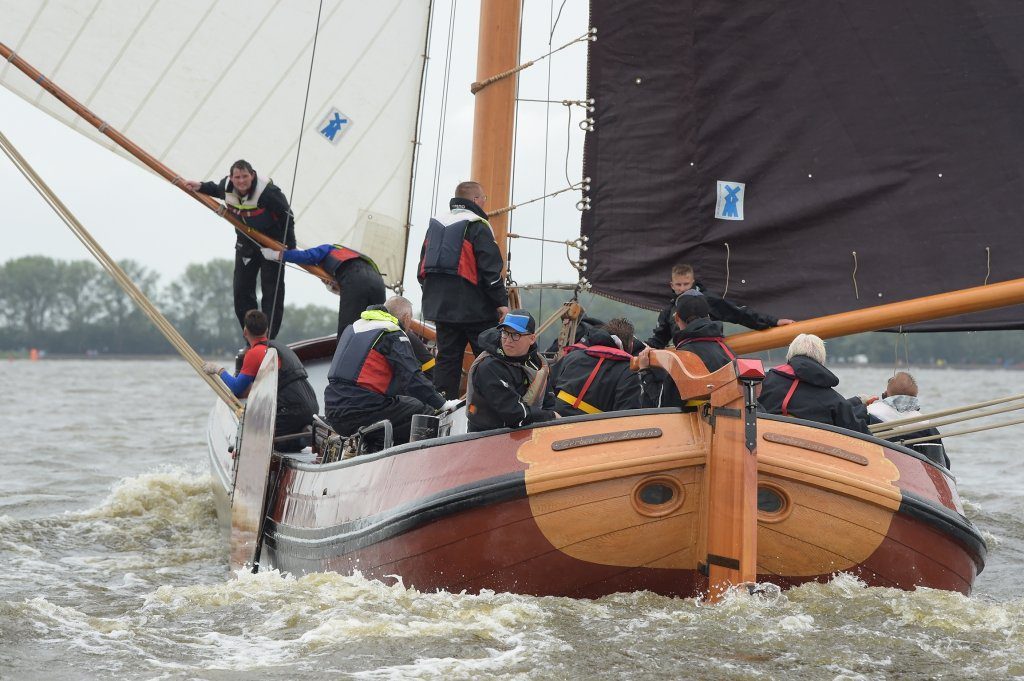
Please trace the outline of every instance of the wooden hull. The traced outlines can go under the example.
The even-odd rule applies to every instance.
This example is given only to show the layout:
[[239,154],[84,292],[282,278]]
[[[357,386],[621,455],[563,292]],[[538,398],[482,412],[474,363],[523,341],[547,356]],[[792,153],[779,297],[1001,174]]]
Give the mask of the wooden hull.
[[[324,465],[287,457],[279,459],[271,486],[261,564],[297,574],[315,571],[358,572],[379,580],[399,576],[405,584],[422,590],[475,591],[486,589],[536,595],[595,597],[622,591],[646,590],[670,596],[696,596],[706,592],[707,455],[712,429],[699,413],[674,410],[645,410],[566,419],[534,428],[460,436],[410,444],[381,453]],[[784,507],[758,511],[757,580],[791,586],[848,571],[871,585],[911,589],[920,586],[970,593],[975,576],[983,569],[986,548],[980,534],[965,517],[950,473],[909,451],[869,437],[794,419],[770,416],[758,418],[758,485]],[[214,486],[229,484],[231,464],[223,438],[235,432],[232,416],[219,406],[211,417],[210,439]],[[222,488],[216,495],[220,506],[230,497]]]

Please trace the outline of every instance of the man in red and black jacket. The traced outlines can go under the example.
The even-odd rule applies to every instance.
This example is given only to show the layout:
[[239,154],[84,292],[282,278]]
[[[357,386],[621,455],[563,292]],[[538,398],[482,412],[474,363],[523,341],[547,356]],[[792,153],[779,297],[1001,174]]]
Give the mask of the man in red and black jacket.
[[[268,324],[267,316],[259,310],[249,310],[244,317],[243,335],[249,345],[237,375],[233,375],[211,362],[204,363],[204,372],[219,376],[236,397],[246,397],[270,346],[278,352],[278,368],[277,408],[275,423],[275,438],[303,432],[312,422],[312,417],[319,410],[316,395],[307,378],[307,373],[301,361],[287,345],[269,340],[267,336]],[[300,451],[308,442],[308,437],[297,437],[275,443],[275,449],[284,452]]]
[[[328,374],[329,383],[324,394],[326,419],[336,432],[343,435],[351,435],[360,428],[387,419],[392,423],[394,445],[409,442],[412,417],[417,414],[435,414],[440,409],[453,407],[457,402],[444,400],[420,369],[421,364],[413,355],[409,339],[399,326],[398,319],[380,306],[371,306],[356,322],[347,327],[339,340]],[[371,449],[379,449],[383,439],[383,433],[371,433]]]
[[639,376],[629,367],[632,355],[617,346],[609,333],[602,329],[593,329],[581,341],[582,347],[566,355],[553,366],[550,379],[556,399],[555,409],[561,416],[573,416],[619,410],[641,408],[641,386]]
[[502,277],[503,261],[485,212],[482,207],[486,200],[481,184],[474,182],[463,182],[456,187],[455,197],[450,200],[450,212],[431,219],[421,251],[417,277],[423,290],[422,307],[424,317],[436,323],[437,360],[433,377],[435,386],[449,398],[458,397],[463,355],[467,342],[476,354],[480,353],[478,338],[482,332],[493,327],[508,311],[508,294]]
[[[223,200],[231,213],[251,228],[291,248],[295,248],[294,219],[287,200],[282,191],[268,178],[260,178],[246,160],[238,160],[231,166],[230,175],[217,182],[186,181],[185,186],[192,190]],[[260,245],[240,232],[236,232],[236,254],[233,281],[234,308],[240,325],[244,327],[245,316],[248,311],[257,307],[256,282],[259,276],[261,286],[262,300],[260,307],[270,320],[269,339],[275,338],[282,323],[285,291],[284,268],[280,263],[266,260],[261,254]]]
[[341,336],[345,328],[356,321],[369,306],[384,303],[386,295],[384,282],[376,263],[367,256],[355,250],[339,244],[324,244],[305,250],[293,249],[278,251],[268,248],[260,249],[265,259],[304,265],[318,265],[334,277],[336,286],[331,287],[332,291],[340,296],[337,334]]

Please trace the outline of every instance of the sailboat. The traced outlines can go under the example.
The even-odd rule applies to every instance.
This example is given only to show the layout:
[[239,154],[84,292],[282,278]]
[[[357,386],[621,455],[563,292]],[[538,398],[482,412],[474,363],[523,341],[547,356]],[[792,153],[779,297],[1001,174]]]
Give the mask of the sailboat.
[[[801,9],[785,3],[591,3],[587,100],[593,99],[580,192],[581,232],[587,239],[586,284],[602,295],[650,307],[660,304],[660,279],[680,259],[695,264],[704,282],[737,301],[805,321],[729,339],[739,354],[784,345],[800,331],[832,336],[885,328],[1020,328],[1024,281],[1011,279],[1023,245],[1002,224],[1017,204],[994,178],[1018,184],[1016,138],[1007,128],[1022,99],[1017,86],[991,91],[1003,52],[1018,51],[1006,18],[964,3],[919,15],[907,8],[866,8],[851,2]],[[531,427],[467,434],[453,421],[445,435],[331,462],[319,452],[291,455],[274,452],[266,425],[273,403],[273,365],[261,370],[243,418],[220,402],[209,415],[208,441],[214,491],[233,566],[252,564],[295,573],[330,570],[401,581],[416,588],[591,597],[632,590],[715,598],[731,587],[767,582],[786,587],[850,572],[870,585],[969,592],[986,559],[985,541],[967,517],[952,472],[899,444],[825,425],[756,412],[756,387],[764,367],[747,359],[710,374],[690,352],[658,351],[653,359],[699,407],[599,413]],[[408,246],[410,192],[430,5],[425,2],[374,3],[355,20],[345,2],[283,10],[256,2],[238,17],[222,6],[102,3],[88,11],[70,2],[32,8],[5,0],[0,52],[7,60],[0,82],[62,119],[80,125],[67,105],[95,107],[90,134],[148,159],[147,165],[180,186],[180,167],[222,170],[245,148],[263,147],[280,169],[299,156],[298,175],[319,172],[297,199],[299,244],[343,242],[371,255],[397,286]],[[483,0],[472,176],[488,187],[492,205],[509,205],[520,6],[515,0]],[[315,385],[324,386],[335,337],[295,344]],[[278,105],[294,113],[296,100],[316,110],[296,138],[280,134]],[[499,246],[506,247],[505,213],[491,220]],[[315,49],[328,68],[301,70]],[[344,134],[324,135],[334,120],[351,122]],[[962,125],[990,142],[980,148]],[[985,227],[980,242],[965,223]],[[44,97],[40,83],[63,103]]]

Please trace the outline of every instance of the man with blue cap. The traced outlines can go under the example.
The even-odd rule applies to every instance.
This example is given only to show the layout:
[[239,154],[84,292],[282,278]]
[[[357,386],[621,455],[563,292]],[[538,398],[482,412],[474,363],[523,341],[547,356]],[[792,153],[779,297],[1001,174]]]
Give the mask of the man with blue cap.
[[479,344],[482,349],[470,369],[467,385],[467,406],[469,430],[473,432],[506,427],[517,427],[555,419],[559,416],[554,410],[555,398],[548,385],[549,366],[537,351],[536,321],[527,310],[517,309],[507,313],[497,327],[480,333]]

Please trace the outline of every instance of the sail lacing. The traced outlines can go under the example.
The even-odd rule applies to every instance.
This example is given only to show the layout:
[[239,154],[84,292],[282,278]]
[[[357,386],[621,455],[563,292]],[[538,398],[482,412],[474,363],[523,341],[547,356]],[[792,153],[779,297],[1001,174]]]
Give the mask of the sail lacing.
[[857,255],[857,251],[852,251],[853,265],[852,278],[855,296],[856,299],[859,300],[859,291],[856,277],[858,266]]
[[93,256],[143,312],[171,344],[225,403],[239,415],[242,410],[242,405],[221,380],[203,372],[203,360],[122,269],[106,252],[21,155],[6,136],[0,131],[0,147],[46,202],[79,239]]
[[516,74],[525,69],[576,43],[596,41],[597,28],[591,28],[586,33],[559,47],[545,54],[503,72],[494,75],[482,81],[474,82],[471,86],[471,91],[474,95],[487,86],[506,78]]

